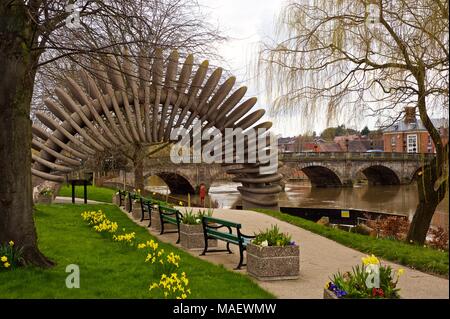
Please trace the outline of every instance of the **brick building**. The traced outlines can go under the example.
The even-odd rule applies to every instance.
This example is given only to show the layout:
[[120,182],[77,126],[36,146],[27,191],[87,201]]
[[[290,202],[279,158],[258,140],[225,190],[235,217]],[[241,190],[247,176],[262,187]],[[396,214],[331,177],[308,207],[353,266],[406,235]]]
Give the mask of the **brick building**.
[[[403,120],[386,129],[383,132],[384,148],[384,152],[422,153],[435,153],[435,146],[428,132],[421,121],[415,117],[415,108],[411,107],[412,108],[405,108],[405,116]],[[440,132],[443,143],[448,143],[448,120],[444,118],[440,119],[432,119],[433,124]]]

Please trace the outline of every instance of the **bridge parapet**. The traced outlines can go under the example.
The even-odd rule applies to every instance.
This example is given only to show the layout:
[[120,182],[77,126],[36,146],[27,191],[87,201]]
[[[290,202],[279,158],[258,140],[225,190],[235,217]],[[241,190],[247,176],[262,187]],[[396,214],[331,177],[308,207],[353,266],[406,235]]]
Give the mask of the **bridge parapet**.
[[299,152],[295,153],[279,153],[279,159],[284,162],[293,161],[329,160],[343,160],[356,161],[361,160],[365,161],[369,160],[384,161],[406,161],[427,162],[432,160],[435,156],[435,154],[421,153],[407,153],[385,152]]

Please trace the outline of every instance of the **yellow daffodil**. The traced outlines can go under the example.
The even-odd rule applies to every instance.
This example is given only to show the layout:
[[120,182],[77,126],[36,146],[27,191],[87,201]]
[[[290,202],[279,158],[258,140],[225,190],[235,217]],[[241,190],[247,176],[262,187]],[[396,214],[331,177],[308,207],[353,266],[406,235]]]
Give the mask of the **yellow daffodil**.
[[379,261],[377,257],[372,254],[371,256],[362,257],[362,261],[364,265],[373,264],[379,264]]
[[10,263],[6,262],[5,264],[4,262],[4,267],[6,268],[10,267]]
[[1,262],[7,262],[8,258],[5,256],[3,256],[0,258]]
[[10,240],[12,241],[9,241],[9,244],[11,247],[14,246],[14,241]]
[[404,274],[405,270],[403,268],[399,268],[401,269],[398,269],[397,273],[399,277]]

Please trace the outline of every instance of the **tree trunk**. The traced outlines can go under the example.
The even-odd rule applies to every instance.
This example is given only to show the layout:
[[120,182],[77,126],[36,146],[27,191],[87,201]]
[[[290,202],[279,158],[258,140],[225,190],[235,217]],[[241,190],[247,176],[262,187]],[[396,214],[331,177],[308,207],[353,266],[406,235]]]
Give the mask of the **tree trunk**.
[[135,149],[133,158],[134,172],[134,188],[141,190],[141,192],[143,192],[145,187],[144,182],[144,176],[143,172],[144,158],[145,153],[143,147],[139,145],[137,145]]
[[[447,192],[448,181],[446,177],[448,173],[448,143],[443,146],[439,132],[434,126],[427,113],[426,94],[426,70],[423,64],[419,63],[418,67],[414,70],[413,75],[417,81],[418,89],[418,101],[417,105],[420,117],[423,124],[431,137],[436,149],[436,157],[429,163],[424,166],[417,180],[419,202],[408,232],[407,239],[408,242],[423,245],[425,242],[428,230],[437,205],[441,202]],[[435,185],[439,178],[442,178],[440,185]]]
[[25,262],[45,267],[51,266],[53,263],[43,256],[37,248],[37,237],[33,217],[32,187],[31,180],[31,132],[30,109],[35,73],[34,67],[38,58],[38,54],[32,54],[29,48],[33,41],[33,31],[23,5],[13,5],[7,6],[3,3],[0,7],[0,102],[1,109],[0,116],[0,244],[6,244],[11,240],[15,242],[15,247],[23,247],[23,255]]
[[141,159],[134,162],[134,177],[135,183],[134,187],[137,189],[141,190],[142,193],[143,191],[145,186],[144,184],[143,165],[143,160]]
[[431,164],[425,166],[417,179],[419,201],[407,235],[407,242],[423,245],[425,242],[427,233],[430,226],[433,215],[437,206],[444,197],[446,190],[446,183],[442,184],[437,190],[434,190],[434,186],[437,179],[443,171],[438,165],[436,157],[429,163]]

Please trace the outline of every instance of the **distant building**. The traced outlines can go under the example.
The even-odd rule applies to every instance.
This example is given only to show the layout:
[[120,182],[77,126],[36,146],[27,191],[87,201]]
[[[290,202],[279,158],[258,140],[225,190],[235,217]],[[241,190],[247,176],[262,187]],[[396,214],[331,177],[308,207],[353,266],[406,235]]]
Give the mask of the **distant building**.
[[[436,153],[435,146],[428,132],[424,126],[421,120],[415,117],[415,107],[405,108],[405,116],[403,120],[386,129],[383,131],[384,149],[385,152],[424,153]],[[443,144],[448,143],[448,119],[442,118],[440,119],[431,119],[434,126],[439,130]]]
[[298,144],[297,141],[297,137],[281,137],[279,138],[278,139],[278,148],[279,152],[286,153],[294,152],[298,151],[296,149]]

